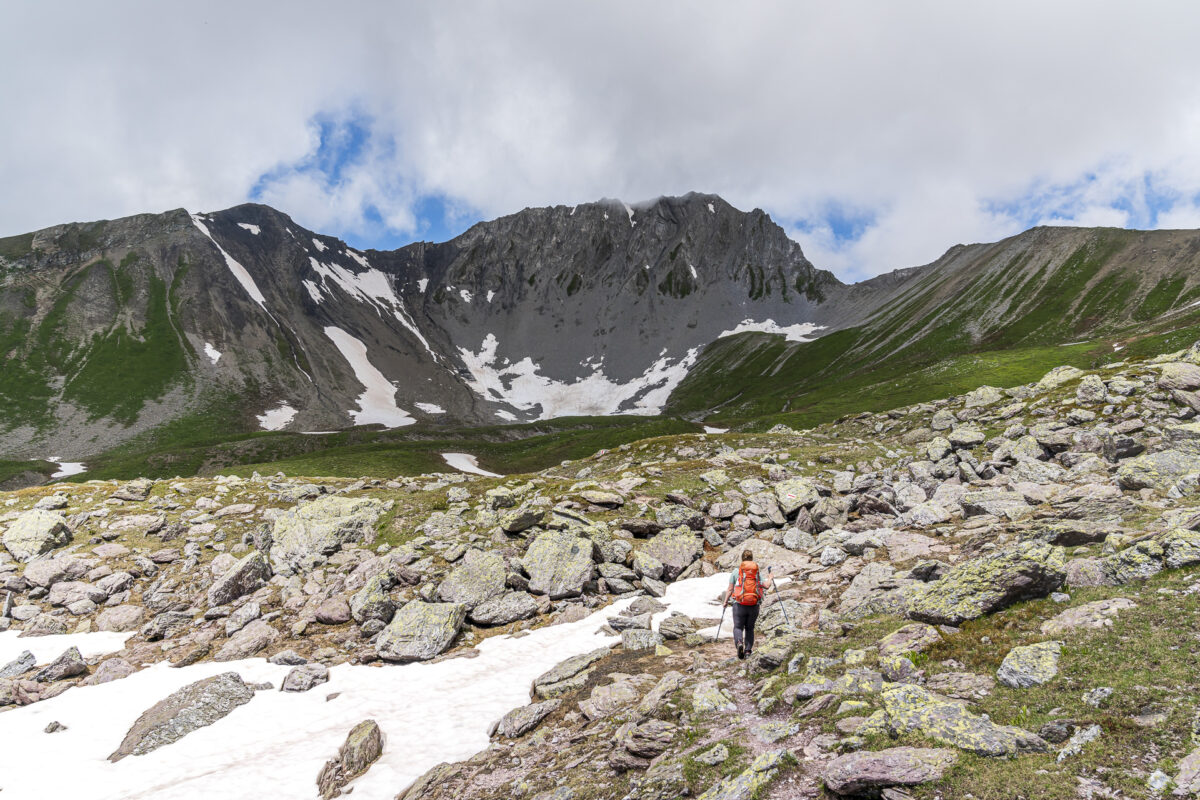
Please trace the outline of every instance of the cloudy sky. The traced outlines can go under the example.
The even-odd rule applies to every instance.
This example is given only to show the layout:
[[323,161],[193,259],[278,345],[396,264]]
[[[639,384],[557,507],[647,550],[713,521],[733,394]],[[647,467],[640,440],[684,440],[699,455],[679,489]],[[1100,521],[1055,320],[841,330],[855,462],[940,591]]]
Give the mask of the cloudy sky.
[[573,204],[610,196],[635,201],[694,190],[719,193],[739,208],[763,207],[800,242],[813,262],[849,281],[933,260],[954,243],[995,240],[1038,223],[1200,228],[1200,5],[1193,2],[739,2],[684,0],[581,2],[122,2],[9,0],[0,6],[0,187],[0,236],[60,223],[171,209],[214,210],[250,200],[272,204],[305,225],[364,247],[393,247],[417,239],[442,240],[483,219],[538,205]]

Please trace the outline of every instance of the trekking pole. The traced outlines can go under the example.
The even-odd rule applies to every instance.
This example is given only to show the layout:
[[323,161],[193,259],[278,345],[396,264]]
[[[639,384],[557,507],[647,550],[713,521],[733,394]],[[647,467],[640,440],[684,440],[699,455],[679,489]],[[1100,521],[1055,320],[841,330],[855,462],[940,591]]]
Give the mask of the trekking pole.
[[715,637],[714,636],[714,641],[719,641],[719,635],[721,627],[723,623],[723,619],[726,608],[728,604],[728,597],[723,604],[722,611]]
[[[772,577],[772,587],[774,590],[782,613],[789,627],[790,628],[794,629],[787,615],[784,603],[778,592],[777,586]],[[773,567],[769,566],[767,570],[770,578]]]

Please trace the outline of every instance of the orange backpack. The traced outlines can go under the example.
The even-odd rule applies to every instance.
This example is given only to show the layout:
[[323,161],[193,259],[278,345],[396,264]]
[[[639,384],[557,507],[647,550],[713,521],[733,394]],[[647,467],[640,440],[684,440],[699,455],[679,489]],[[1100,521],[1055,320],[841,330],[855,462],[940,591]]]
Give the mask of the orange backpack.
[[754,561],[742,562],[739,567],[737,580],[734,587],[732,596],[735,601],[742,605],[757,605],[763,596],[763,587],[759,579],[758,566]]

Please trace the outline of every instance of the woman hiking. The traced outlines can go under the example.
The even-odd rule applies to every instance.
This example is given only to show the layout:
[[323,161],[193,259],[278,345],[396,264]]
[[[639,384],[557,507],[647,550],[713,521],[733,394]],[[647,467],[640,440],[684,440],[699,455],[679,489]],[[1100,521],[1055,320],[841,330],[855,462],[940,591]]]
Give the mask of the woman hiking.
[[742,552],[742,560],[738,568],[730,577],[730,589],[727,595],[726,603],[733,601],[733,636],[738,658],[743,659],[752,654],[754,643],[754,630],[759,611],[759,605],[764,595],[764,590],[771,587],[771,579],[768,575],[765,580],[760,576],[758,564],[754,562],[752,550],[747,549]]

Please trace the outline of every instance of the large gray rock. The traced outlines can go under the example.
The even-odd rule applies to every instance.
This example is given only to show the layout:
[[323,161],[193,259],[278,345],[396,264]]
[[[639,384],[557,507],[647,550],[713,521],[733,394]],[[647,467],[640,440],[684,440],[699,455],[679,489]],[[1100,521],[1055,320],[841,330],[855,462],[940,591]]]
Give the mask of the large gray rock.
[[1163,365],[1161,373],[1157,383],[1160,388],[1168,390],[1179,390],[1188,391],[1200,388],[1200,366],[1185,362],[1172,362]]
[[194,731],[212,724],[228,715],[239,706],[251,701],[254,693],[236,672],[226,672],[191,684],[175,692],[146,711],[137,719],[116,751],[108,758],[115,763],[129,755],[141,755],[172,743]]
[[323,800],[328,800],[341,794],[342,787],[366,772],[382,753],[384,742],[382,731],[374,720],[365,720],[353,728],[340,748],[337,755],[323,766],[317,778],[318,790]]
[[907,601],[907,616],[925,623],[958,625],[1005,607],[1021,600],[1045,596],[1061,586],[1065,578],[1065,555],[1063,549],[1040,541],[1030,540],[957,565],[941,580],[912,589]]
[[1042,624],[1041,631],[1043,635],[1057,636],[1076,629],[1102,629],[1113,624],[1112,620],[1120,611],[1135,608],[1137,604],[1126,598],[1117,597],[1090,602],[1064,611]]
[[719,569],[729,571],[735,570],[741,562],[741,555],[744,549],[751,549],[765,579],[768,567],[772,568],[772,575],[777,577],[795,574],[811,564],[811,559],[803,553],[794,552],[785,547],[781,547],[761,539],[751,539],[722,554],[716,562]]
[[[591,671],[592,665],[611,654],[611,650],[605,647],[566,659],[539,676],[533,681],[533,694],[547,700],[562,693],[582,687]],[[574,681],[579,685],[568,685],[581,676],[582,680]]]
[[72,536],[65,517],[59,512],[37,509],[24,512],[9,524],[2,540],[5,547],[19,561],[28,562],[57,548],[70,544]]
[[1123,461],[1117,472],[1117,480],[1123,488],[1134,490],[1145,488],[1167,491],[1181,479],[1190,474],[1200,472],[1200,454],[1179,450],[1169,449],[1153,453],[1145,454]]
[[140,626],[144,617],[144,610],[141,606],[133,605],[120,605],[104,609],[97,618],[96,624],[98,631],[111,631],[115,632],[134,631]]
[[70,647],[52,662],[33,675],[33,680],[40,683],[45,683],[57,681],[86,674],[87,670],[87,665],[77,647]]
[[581,595],[584,585],[594,577],[593,543],[588,539],[565,531],[547,531],[540,534],[530,546],[522,560],[525,570],[530,578],[529,591],[556,599]]
[[455,603],[428,603],[414,599],[398,610],[392,620],[381,633],[376,645],[378,655],[386,661],[407,662],[427,660],[440,654],[450,646],[457,635],[465,619],[466,609],[463,605]]
[[703,546],[701,538],[686,526],[663,531],[649,540],[643,548],[644,552],[659,561],[663,566],[662,578],[672,582],[692,563],[703,556]]
[[765,789],[772,782],[788,755],[787,749],[782,749],[765,752],[755,758],[747,768],[736,776],[724,778],[700,795],[698,800],[747,800],[762,796]]
[[898,747],[877,751],[866,751],[851,753],[835,758],[826,765],[823,774],[825,785],[832,792],[842,795],[856,795],[889,787],[915,785],[941,779],[945,772],[957,759],[957,752],[945,749]]
[[513,710],[504,715],[496,726],[496,734],[510,739],[519,737],[532,730],[547,716],[561,706],[562,701],[557,699],[534,703]]
[[1023,496],[1017,492],[989,489],[964,492],[961,503],[965,515],[969,517],[988,514],[1016,521],[1028,516],[1033,512]]
[[985,717],[972,714],[961,703],[942,698],[919,686],[907,684],[894,684],[883,688],[880,695],[884,708],[868,719],[858,733],[877,732],[899,735],[910,732],[918,733],[932,740],[984,756],[995,757],[1009,757],[1027,752],[1047,752],[1048,744],[1035,734],[1017,727],[998,725]]
[[499,596],[504,592],[507,569],[504,558],[494,552],[472,549],[467,551],[462,561],[447,577],[438,588],[439,597],[443,602],[460,603],[470,610],[486,601]]
[[384,511],[384,504],[378,500],[328,495],[286,511],[275,520],[272,532],[271,565],[277,573],[285,576],[309,572],[350,541],[361,542],[373,539],[375,525]]
[[329,669],[324,665],[317,663],[308,663],[301,665],[295,666],[284,679],[281,685],[281,691],[297,693],[308,691],[318,685],[328,682],[329,678]]
[[1061,654],[1062,642],[1050,641],[1023,646],[1014,647],[1006,656],[997,672],[997,678],[999,682],[1012,688],[1026,688],[1047,683],[1058,674],[1058,661]]
[[213,607],[227,604],[264,586],[269,577],[269,568],[261,553],[255,550],[244,557],[210,587],[207,596],[209,606]]
[[809,480],[802,478],[795,478],[782,481],[774,486],[775,496],[781,511],[787,516],[791,516],[798,512],[801,507],[810,507],[816,504],[820,498],[814,484]]
[[36,659],[31,651],[25,650],[17,658],[0,668],[0,679],[7,679],[20,676],[32,670],[36,665]]
[[280,632],[273,627],[267,622],[260,619],[255,619],[233,635],[218,651],[213,657],[213,661],[229,661],[252,657],[279,640],[281,636]]
[[395,578],[386,570],[369,578],[363,586],[352,595],[349,602],[351,617],[361,625],[370,621],[376,621],[385,624],[391,621],[395,613],[396,605],[387,592],[395,585]]
[[527,592],[513,591],[481,603],[470,611],[469,618],[475,624],[485,626],[494,626],[503,625],[535,616],[539,608],[538,601]]

